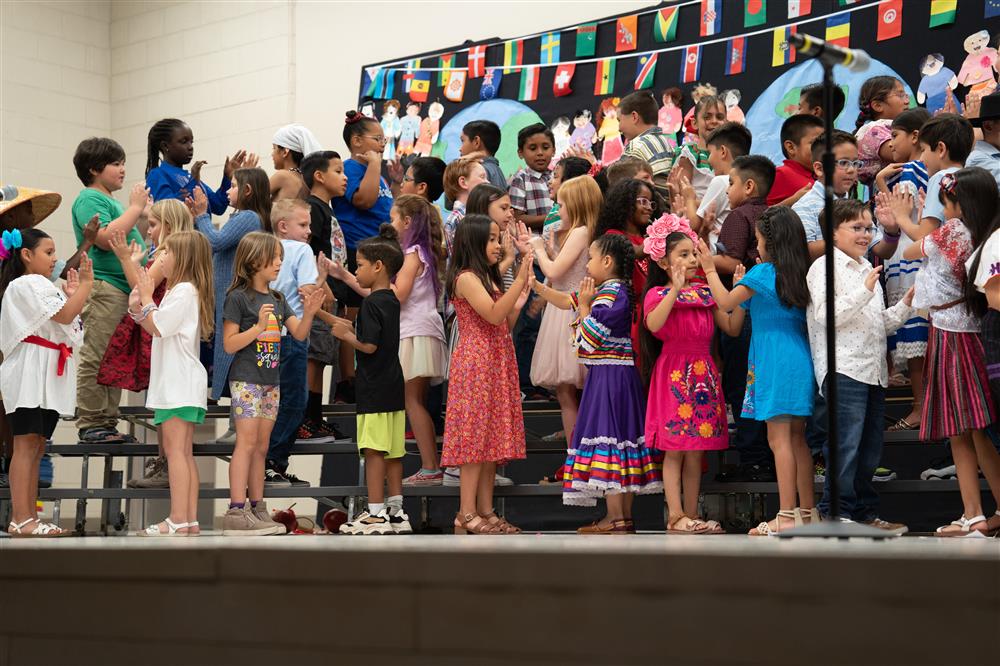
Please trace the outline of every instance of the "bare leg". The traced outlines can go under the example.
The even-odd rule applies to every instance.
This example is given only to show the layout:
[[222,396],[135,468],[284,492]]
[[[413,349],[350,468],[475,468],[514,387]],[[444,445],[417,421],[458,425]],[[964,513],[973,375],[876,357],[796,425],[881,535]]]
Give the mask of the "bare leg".
[[[190,423],[190,434],[187,440],[188,444],[185,451],[185,459],[188,472],[190,493],[188,508],[187,522],[195,522],[198,520],[197,509],[200,485],[200,480],[198,471],[193,452],[193,432],[194,426]],[[200,534],[200,527],[196,526],[188,529],[189,533]]]
[[[797,480],[796,460],[792,442],[792,425],[790,421],[767,421],[768,441],[774,455],[776,472],[779,494],[779,509],[783,511],[792,511],[796,506]],[[781,529],[780,518],[776,516],[770,523],[771,529],[776,531]]]
[[815,505],[814,482],[814,466],[811,452],[806,441],[805,432],[805,419],[795,419],[790,423],[791,445],[795,463],[796,487],[798,498],[798,506],[805,509],[812,509]]
[[622,513],[623,519],[630,520],[632,519],[632,508],[635,496],[634,493],[623,493]]
[[666,451],[662,470],[665,500],[668,508],[668,526],[671,525],[685,514],[681,496],[681,485],[682,469],[684,465],[685,451]]
[[571,384],[561,384],[556,387],[555,394],[560,407],[561,417],[564,433],[567,441],[571,441],[573,432],[578,414],[578,406],[577,387]]
[[31,509],[34,515],[37,519],[37,509],[39,490],[40,466],[41,461],[44,455],[45,441],[45,437],[37,436],[35,452],[35,460],[32,469],[32,476],[29,487],[32,491],[31,502]]
[[[170,499],[170,509],[169,518],[175,524],[181,524],[187,522],[191,511],[189,504],[191,495],[190,482],[190,473],[187,463],[187,451],[190,447],[190,442],[185,442],[186,437],[191,429],[185,426],[191,425],[178,418],[172,418],[161,424],[160,429],[163,434],[162,446],[167,458]],[[168,531],[168,526],[163,522],[158,525],[160,532],[164,533]],[[181,529],[186,532],[186,528]]]
[[235,419],[235,426],[237,437],[229,467],[230,497],[230,504],[245,504],[247,497],[247,490],[249,485],[250,471],[258,440],[258,419],[250,418]]
[[698,508],[698,503],[700,491],[700,483],[702,475],[702,465],[703,451],[684,451],[683,456],[683,504],[684,514],[690,517],[695,517],[699,515]]
[[[340,376],[342,380],[353,380],[355,376],[354,355],[354,349],[350,345],[342,344],[339,349]],[[353,322],[355,321],[358,314],[359,308],[355,307],[345,307],[344,312],[344,317]]]
[[[462,516],[477,515],[477,497],[479,486],[479,480],[483,473],[483,465],[479,463],[461,465],[460,470],[460,512]],[[492,476],[490,480],[492,484]]]
[[483,463],[481,472],[478,481],[476,506],[478,515],[487,515],[493,512],[493,505],[496,467],[496,463]]
[[913,399],[911,411],[906,417],[907,422],[913,424],[919,424],[921,419],[923,401],[925,396],[924,375],[924,357],[918,357],[907,361]]
[[11,516],[12,522],[19,523],[37,517],[36,509],[37,487],[37,469],[40,449],[44,449],[44,439],[37,435],[21,435],[13,437],[14,447],[9,470],[9,481],[11,493]]
[[963,506],[963,515],[966,519],[982,514],[982,506],[978,475],[978,463],[976,453],[971,436],[968,432],[950,439],[952,453],[955,464]]
[[429,471],[439,469],[435,429],[433,421],[425,406],[426,396],[430,378],[420,377],[409,380],[405,384],[405,404],[406,414],[415,437],[420,455],[422,468]]
[[249,469],[248,486],[249,499],[254,502],[263,499],[266,461],[266,457],[269,446],[269,439],[276,421],[268,419],[257,418],[257,435],[256,444]]
[[377,451],[370,449],[364,449],[366,483],[368,492],[369,504],[384,504],[385,500],[385,484],[387,463],[384,452]]
[[385,459],[386,473],[386,479],[388,490],[390,496],[403,495],[402,477],[403,479],[403,467],[401,458],[395,458],[393,459]]
[[607,511],[606,518],[601,522],[602,526],[609,525],[615,521],[624,519],[624,493],[618,493],[616,494],[609,494],[605,496]]

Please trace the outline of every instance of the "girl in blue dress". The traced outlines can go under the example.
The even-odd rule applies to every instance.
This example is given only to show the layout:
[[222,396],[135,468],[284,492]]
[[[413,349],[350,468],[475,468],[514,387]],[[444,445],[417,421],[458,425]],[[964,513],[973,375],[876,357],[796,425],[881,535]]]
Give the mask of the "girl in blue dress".
[[699,257],[713,296],[721,310],[728,311],[740,305],[749,311],[753,322],[743,417],[766,422],[769,444],[774,454],[779,493],[779,512],[775,518],[750,531],[750,535],[771,535],[796,525],[820,520],[818,512],[814,507],[813,460],[805,440],[805,420],[812,413],[814,388],[813,369],[807,333],[805,309],[810,300],[806,280],[809,258],[803,225],[797,214],[786,206],[772,206],[763,212],[756,225],[757,246],[761,259],[730,292],[724,287],[715,268],[714,259],[704,241],[699,241]]

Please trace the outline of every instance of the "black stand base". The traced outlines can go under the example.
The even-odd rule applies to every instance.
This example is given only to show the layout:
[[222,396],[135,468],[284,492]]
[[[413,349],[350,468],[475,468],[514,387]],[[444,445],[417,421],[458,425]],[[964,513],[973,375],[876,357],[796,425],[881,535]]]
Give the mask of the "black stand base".
[[795,538],[802,537],[847,539],[852,538],[864,538],[877,540],[895,538],[900,535],[859,523],[847,523],[837,520],[833,521],[824,521],[782,531],[776,535],[780,538]]

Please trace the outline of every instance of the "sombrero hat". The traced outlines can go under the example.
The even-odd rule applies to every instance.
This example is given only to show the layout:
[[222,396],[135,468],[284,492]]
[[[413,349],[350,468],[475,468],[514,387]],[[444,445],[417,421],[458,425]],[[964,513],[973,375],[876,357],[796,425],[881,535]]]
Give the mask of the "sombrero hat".
[[0,201],[0,215],[6,213],[19,205],[29,201],[32,202],[32,210],[34,221],[32,226],[37,225],[57,209],[61,202],[61,195],[54,192],[25,187],[18,187],[18,196],[11,200]]

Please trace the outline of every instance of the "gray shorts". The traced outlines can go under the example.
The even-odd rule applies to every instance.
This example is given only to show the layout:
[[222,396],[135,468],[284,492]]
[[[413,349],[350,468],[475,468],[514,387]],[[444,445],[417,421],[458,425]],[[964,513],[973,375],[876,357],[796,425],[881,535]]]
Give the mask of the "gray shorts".
[[327,365],[337,365],[339,356],[339,340],[330,333],[330,326],[318,319],[314,319],[310,332],[309,341],[308,360],[317,361]]

